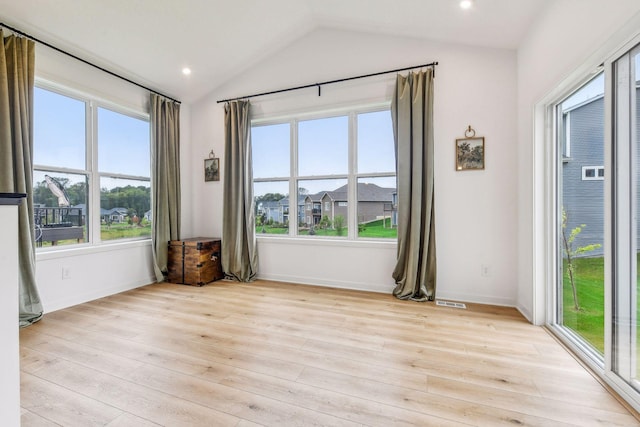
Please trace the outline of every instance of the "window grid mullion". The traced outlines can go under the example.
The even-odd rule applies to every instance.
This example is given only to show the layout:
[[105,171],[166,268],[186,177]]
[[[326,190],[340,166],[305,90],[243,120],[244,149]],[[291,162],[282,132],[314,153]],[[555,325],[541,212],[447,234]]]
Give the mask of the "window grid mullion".
[[90,241],[96,243],[101,243],[100,228],[100,180],[98,172],[98,143],[97,136],[98,128],[95,102],[89,101],[87,105],[87,157],[89,173],[89,185],[90,203],[86,204],[91,207],[88,212],[88,216]]
[[297,128],[299,120],[293,119],[290,122],[290,168],[289,191],[289,228],[288,230],[289,236],[297,236],[298,232],[299,214],[298,193],[298,182],[297,178],[298,172],[298,133]]

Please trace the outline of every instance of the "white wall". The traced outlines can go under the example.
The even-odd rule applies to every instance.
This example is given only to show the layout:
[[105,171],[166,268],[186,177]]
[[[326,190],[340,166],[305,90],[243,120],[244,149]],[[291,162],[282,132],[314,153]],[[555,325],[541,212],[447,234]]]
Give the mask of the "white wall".
[[[192,156],[193,199],[189,207],[195,235],[221,236],[223,195],[222,182],[203,182],[202,162],[211,148],[223,159],[223,104],[215,104],[218,99],[437,61],[435,88],[436,223],[438,266],[438,297],[496,304],[515,305],[516,299],[517,170],[516,143],[516,51],[489,49],[427,42],[421,40],[324,29],[312,32],[194,104],[192,108]],[[392,273],[396,250],[394,244],[388,243],[368,246],[360,243],[341,244],[336,242],[314,244],[306,240],[276,241],[265,238],[259,240],[259,275],[264,278],[390,292],[393,286]],[[260,117],[388,100],[393,92],[394,74],[323,87],[319,98],[315,89],[252,99],[253,113]],[[486,139],[486,171],[455,172],[454,140],[463,136],[468,124]],[[481,265],[489,266],[490,277],[481,277]],[[226,172],[223,166],[221,180]]]
[[19,354],[19,296],[18,272],[19,268],[18,257],[18,206],[6,205],[0,205],[0,233],[3,237],[0,241],[0,271],[2,271],[2,285],[0,289],[0,339],[3,347],[0,353],[0,412],[3,424],[9,426],[18,426],[20,422],[20,380],[19,367],[20,363]]
[[[71,248],[61,248],[52,251],[46,249],[37,251],[36,278],[45,313],[154,282],[150,242],[137,241],[128,243],[106,244],[99,247],[86,246]],[[41,44],[36,44],[36,77],[90,94],[108,102],[112,102],[136,111],[148,111],[149,92],[53,51]],[[181,152],[181,162],[184,169],[188,169],[191,162],[191,154],[189,146],[190,132],[190,121],[189,106],[181,105],[181,138],[183,142]],[[188,177],[181,182],[186,205],[190,203],[191,183]],[[188,233],[192,230],[188,216],[182,220],[182,229]],[[69,270],[68,278],[62,279],[62,273],[63,267]]]
[[[550,3],[549,7],[540,17],[518,49],[518,213],[518,289],[517,306],[528,319],[538,324],[544,322],[546,298],[545,294],[550,268],[546,263],[546,239],[550,236],[546,233],[544,219],[549,210],[545,204],[549,192],[545,187],[546,183],[543,111],[544,100],[569,89],[585,78],[614,51],[638,31],[640,3],[636,0],[619,0],[614,2],[602,0],[563,0]],[[534,123],[534,114],[538,115]]]

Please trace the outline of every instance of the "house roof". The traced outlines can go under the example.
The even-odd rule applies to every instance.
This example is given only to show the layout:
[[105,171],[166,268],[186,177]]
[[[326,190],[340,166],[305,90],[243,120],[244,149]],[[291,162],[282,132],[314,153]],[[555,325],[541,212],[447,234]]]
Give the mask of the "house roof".
[[258,204],[263,208],[277,208],[281,205],[280,201],[262,201]]
[[[363,202],[388,202],[392,201],[392,195],[397,192],[395,188],[389,188],[381,187],[375,184],[369,183],[358,183],[358,201]],[[320,202],[326,194],[331,200],[335,202],[348,200],[348,185],[346,184],[332,191],[323,191],[307,196],[314,202]]]
[[[278,201],[279,204],[282,205],[289,205],[289,197],[287,196]],[[300,205],[304,204],[304,201],[307,196],[308,195],[298,195],[298,205]]]

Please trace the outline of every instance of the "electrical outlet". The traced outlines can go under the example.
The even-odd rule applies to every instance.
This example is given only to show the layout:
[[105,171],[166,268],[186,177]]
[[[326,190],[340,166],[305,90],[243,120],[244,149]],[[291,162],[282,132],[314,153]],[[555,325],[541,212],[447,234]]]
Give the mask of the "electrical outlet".
[[489,265],[485,264],[482,264],[481,267],[481,276],[484,277],[490,277],[491,273],[491,269]]
[[62,279],[69,279],[70,277],[70,270],[68,266],[63,266],[62,269]]

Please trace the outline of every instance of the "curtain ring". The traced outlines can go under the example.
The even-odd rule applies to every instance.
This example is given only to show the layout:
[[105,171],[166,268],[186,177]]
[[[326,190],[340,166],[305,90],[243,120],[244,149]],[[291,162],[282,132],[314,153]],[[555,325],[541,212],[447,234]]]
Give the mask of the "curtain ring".
[[470,125],[469,125],[467,129],[465,130],[464,134],[466,138],[471,138],[475,137],[476,132],[474,131],[476,130],[472,129]]

